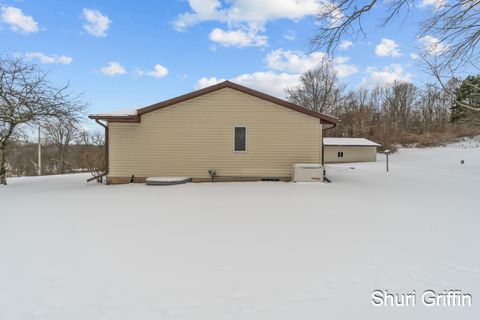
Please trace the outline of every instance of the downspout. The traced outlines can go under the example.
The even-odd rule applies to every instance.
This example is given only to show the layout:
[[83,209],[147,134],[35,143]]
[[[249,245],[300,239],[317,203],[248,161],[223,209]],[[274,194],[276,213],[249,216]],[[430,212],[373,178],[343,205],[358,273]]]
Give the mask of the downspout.
[[[322,150],[321,163],[321,164],[324,169],[324,163],[325,165],[324,160],[324,136],[326,129],[323,129],[323,125],[322,127],[322,141],[321,152]],[[324,171],[325,173],[325,170]]]
[[99,121],[99,119],[95,119],[95,122],[103,127],[104,127],[105,131],[105,146],[104,144],[105,152],[105,174],[108,174],[109,168],[109,151],[108,147],[109,143],[109,137],[108,132],[109,134],[108,126],[105,124]]
[[325,131],[328,129],[324,129],[322,124],[322,140],[321,151],[322,149],[321,163],[323,172],[322,181],[328,181],[328,179],[326,176],[326,172],[324,158],[325,160],[324,153],[325,152],[324,145],[324,139]]
[[335,128],[336,127],[336,123],[331,126],[329,126],[324,129],[323,123],[322,125],[322,154],[321,163],[323,170],[323,181],[330,182],[328,183],[332,182],[326,177],[325,160],[325,155],[324,142],[324,138],[326,130]]

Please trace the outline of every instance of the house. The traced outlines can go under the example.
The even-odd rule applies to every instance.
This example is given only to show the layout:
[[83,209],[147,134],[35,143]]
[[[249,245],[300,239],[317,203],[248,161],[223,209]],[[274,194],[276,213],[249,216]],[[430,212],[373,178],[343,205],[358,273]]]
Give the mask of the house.
[[376,160],[377,148],[381,145],[367,139],[361,138],[323,138],[325,157],[325,163],[357,162],[375,162]]
[[134,111],[112,114],[95,114],[88,116],[106,128],[106,151],[107,182],[112,183],[126,183],[132,179],[140,182],[151,176],[173,176],[190,177],[195,181],[210,181],[213,169],[218,180],[257,180],[266,179],[291,180],[293,165],[297,163],[322,163],[322,143],[323,131],[334,127],[340,121],[333,117],[322,114],[229,81],[227,81]]

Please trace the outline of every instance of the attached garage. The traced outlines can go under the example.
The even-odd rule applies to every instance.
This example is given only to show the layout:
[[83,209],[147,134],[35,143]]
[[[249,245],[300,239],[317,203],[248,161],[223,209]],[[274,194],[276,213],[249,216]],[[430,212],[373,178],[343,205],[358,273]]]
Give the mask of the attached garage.
[[361,138],[323,138],[324,146],[325,162],[328,163],[357,162],[375,162],[376,160],[377,148],[381,145],[367,139]]

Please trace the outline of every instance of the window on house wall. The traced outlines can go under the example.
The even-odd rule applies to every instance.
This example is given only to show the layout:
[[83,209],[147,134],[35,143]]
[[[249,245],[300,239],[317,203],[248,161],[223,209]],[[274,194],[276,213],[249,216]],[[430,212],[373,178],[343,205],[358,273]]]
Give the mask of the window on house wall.
[[337,155],[338,158],[343,158],[344,155],[343,150],[342,152],[338,152]]
[[234,128],[234,151],[237,152],[245,152],[247,147],[247,128],[243,126],[239,126]]

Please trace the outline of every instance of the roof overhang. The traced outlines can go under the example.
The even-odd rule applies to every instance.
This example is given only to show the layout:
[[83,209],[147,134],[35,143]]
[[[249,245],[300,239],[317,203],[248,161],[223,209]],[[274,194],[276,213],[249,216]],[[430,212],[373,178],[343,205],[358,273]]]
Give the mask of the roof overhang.
[[150,112],[164,108],[182,102],[219,90],[226,88],[230,88],[241,92],[270,102],[287,108],[319,119],[321,123],[335,125],[341,121],[334,117],[323,114],[300,106],[287,101],[235,83],[229,81],[225,81],[181,96],[180,96],[142,108],[136,110],[137,114],[135,115],[120,115],[122,116],[103,114],[94,114],[89,116],[90,119],[103,120],[113,122],[131,122],[136,123],[141,122],[141,116]]
[[373,141],[369,140],[365,138],[352,138],[332,137],[325,137],[323,140],[324,146],[348,147],[381,147],[381,145]]
[[376,145],[358,145],[340,144],[324,144],[325,147],[330,147],[328,146],[335,147],[379,147],[382,146],[378,144]]
[[113,122],[120,122],[135,123],[139,123],[140,121],[140,116],[138,115],[121,116],[105,115],[97,114],[93,114],[88,116],[90,119],[97,120],[103,120]]

